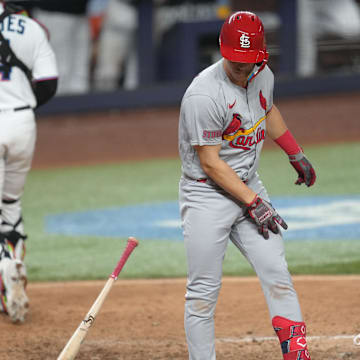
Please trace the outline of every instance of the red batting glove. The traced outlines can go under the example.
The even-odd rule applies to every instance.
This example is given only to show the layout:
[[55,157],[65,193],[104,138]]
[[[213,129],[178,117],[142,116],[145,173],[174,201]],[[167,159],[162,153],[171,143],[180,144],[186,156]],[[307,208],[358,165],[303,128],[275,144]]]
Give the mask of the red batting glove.
[[279,233],[278,224],[286,230],[288,227],[286,223],[275,210],[270,203],[256,195],[252,202],[246,205],[249,213],[254,220],[258,228],[259,233],[266,239],[270,238],[268,230],[270,228],[271,231],[276,234]]
[[300,152],[294,155],[289,155],[289,160],[291,164],[297,172],[298,174],[298,178],[295,183],[296,185],[300,185],[304,182],[308,187],[312,186],[315,182],[316,178],[316,174],[314,169],[309,161],[305,156],[303,152]]

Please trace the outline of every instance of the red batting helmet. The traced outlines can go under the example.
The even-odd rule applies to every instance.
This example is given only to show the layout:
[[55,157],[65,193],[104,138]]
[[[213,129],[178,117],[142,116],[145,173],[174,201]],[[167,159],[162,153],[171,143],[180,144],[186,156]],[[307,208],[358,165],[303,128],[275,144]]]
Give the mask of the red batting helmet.
[[225,21],[222,27],[219,40],[220,44],[220,51],[223,57],[233,62],[254,63],[259,63],[268,58],[268,54],[266,50],[266,45],[263,24],[257,15],[251,12],[245,11],[238,11],[229,16]]

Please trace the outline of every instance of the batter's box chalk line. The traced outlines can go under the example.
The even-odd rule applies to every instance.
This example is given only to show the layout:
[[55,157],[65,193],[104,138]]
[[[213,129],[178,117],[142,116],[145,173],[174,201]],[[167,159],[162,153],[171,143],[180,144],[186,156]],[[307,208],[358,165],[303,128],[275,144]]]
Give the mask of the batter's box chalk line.
[[[274,341],[278,341],[278,338],[274,336],[272,337],[268,336],[270,337],[255,337],[233,338],[220,338],[216,339],[217,342],[224,343],[246,343],[259,342]],[[347,340],[352,339],[354,343],[354,345],[360,346],[360,334],[356,335],[345,335],[323,336],[308,336],[307,339],[309,342],[317,340]]]

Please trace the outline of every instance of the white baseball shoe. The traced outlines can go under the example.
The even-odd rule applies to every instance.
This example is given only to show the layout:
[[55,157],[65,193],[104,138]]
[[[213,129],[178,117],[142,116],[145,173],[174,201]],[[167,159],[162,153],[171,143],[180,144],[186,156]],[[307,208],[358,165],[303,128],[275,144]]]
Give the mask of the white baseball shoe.
[[0,301],[3,309],[9,316],[12,322],[16,323],[25,321],[25,318],[29,308],[29,301],[25,291],[27,280],[27,276],[25,264],[20,260],[6,257],[1,259],[0,264]]

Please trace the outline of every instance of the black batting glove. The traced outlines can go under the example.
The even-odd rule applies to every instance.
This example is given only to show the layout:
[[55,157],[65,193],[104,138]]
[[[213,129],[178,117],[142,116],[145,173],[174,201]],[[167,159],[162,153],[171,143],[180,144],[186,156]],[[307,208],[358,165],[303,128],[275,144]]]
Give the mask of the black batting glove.
[[298,154],[293,155],[289,155],[289,160],[291,164],[294,168],[298,174],[298,178],[295,183],[296,185],[300,185],[304,182],[308,187],[312,186],[315,182],[316,178],[316,174],[314,169],[309,161],[305,156],[303,152],[299,152]]
[[256,195],[254,199],[251,203],[246,205],[248,212],[255,222],[258,227],[259,232],[265,239],[269,239],[269,234],[268,229],[270,228],[271,231],[276,234],[279,233],[279,229],[277,225],[278,224],[286,230],[288,226],[284,220],[280,216],[272,206],[270,203]]

